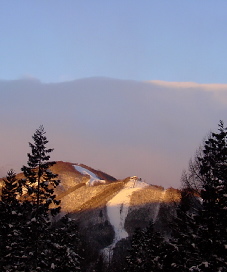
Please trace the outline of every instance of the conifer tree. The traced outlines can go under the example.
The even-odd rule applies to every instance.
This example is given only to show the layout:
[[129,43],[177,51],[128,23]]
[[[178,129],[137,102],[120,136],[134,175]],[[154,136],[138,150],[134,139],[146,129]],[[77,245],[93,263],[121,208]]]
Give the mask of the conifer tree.
[[[40,126],[32,137],[35,143],[28,143],[31,148],[32,152],[28,154],[28,159],[27,166],[23,166],[21,170],[22,170],[25,177],[24,182],[24,186],[27,190],[29,202],[33,204],[34,212],[33,216],[38,220],[40,216],[45,218],[49,218],[49,213],[50,211],[52,216],[53,216],[60,212],[60,201],[56,200],[56,196],[54,193],[54,188],[59,185],[60,181],[56,179],[58,175],[51,172],[50,167],[56,163],[50,160],[50,153],[54,150],[46,148],[48,141],[45,135],[46,133],[43,126]],[[50,207],[51,203],[53,207]]]
[[169,241],[163,244],[163,252],[162,256],[163,260],[163,271],[174,271],[178,272],[189,271],[198,271],[196,270],[192,270],[193,266],[201,261],[199,251],[197,245],[197,223],[196,218],[199,211],[200,205],[197,199],[197,204],[191,192],[186,189],[181,191],[181,201],[178,205],[176,210],[177,214],[173,221],[171,225],[172,231],[171,237]]
[[2,190],[1,200],[5,203],[11,204],[12,205],[18,202],[19,186],[18,181],[16,178],[16,174],[13,169],[12,169],[7,172],[7,175],[5,179],[3,179],[3,183]]
[[[220,120],[218,133],[211,133],[205,142],[199,153],[197,153],[196,162],[196,176],[199,177],[200,183],[200,196],[202,200],[202,205],[195,218],[192,225],[192,229],[194,229],[191,236],[190,243],[194,245],[194,250],[188,252],[187,256],[188,262],[191,266],[187,266],[188,270],[185,271],[218,271],[222,272],[227,270],[226,256],[227,252],[227,231],[226,227],[227,223],[227,128],[224,127],[224,123]],[[193,252],[197,252],[198,258],[194,258]],[[185,228],[185,237],[189,235]]]
[[0,230],[0,271],[9,272],[31,272],[40,271],[45,272],[54,271],[59,272],[64,271],[69,272],[80,271],[79,241],[78,234],[75,228],[75,223],[66,216],[57,223],[52,219],[60,212],[60,201],[55,198],[54,190],[60,181],[57,179],[57,175],[52,173],[50,167],[56,162],[49,162],[50,157],[49,154],[53,149],[47,149],[46,144],[48,143],[43,126],[36,130],[33,136],[34,143],[29,143],[32,152],[28,154],[28,165],[22,167],[24,178],[20,180],[16,180],[16,174],[11,170],[4,181],[0,205],[0,215],[1,219]]
[[201,196],[203,200],[203,208],[200,215],[199,230],[200,237],[199,246],[203,258],[203,262],[206,266],[203,271],[227,271],[226,254],[227,256],[227,228],[226,230],[227,222],[227,128],[224,127],[224,123],[220,120],[218,133],[212,133],[210,137],[205,142],[203,150],[203,155],[198,158],[201,164],[200,173],[201,175],[205,176],[205,181],[201,192]]
[[17,179],[15,172],[11,169],[7,174],[7,178],[3,179],[2,192],[0,204],[0,216],[1,220],[0,229],[0,271],[15,271],[15,267],[23,255],[22,241],[23,209],[22,204],[19,199],[21,194],[21,185]]
[[51,227],[50,232],[46,236],[46,242],[42,249],[43,255],[46,259],[46,262],[49,263],[49,267],[54,271],[59,272],[63,271],[66,272],[77,272],[81,271],[81,265],[80,265],[82,258],[80,257],[81,251],[82,251],[78,232],[74,220],[70,219],[68,216],[64,216],[61,220]]
[[155,232],[154,229],[153,223],[150,223],[148,227],[145,230],[137,229],[132,237],[131,244],[131,248],[129,251],[129,256],[126,257],[127,265],[124,271],[144,272],[157,271],[161,271],[161,257],[160,259],[161,248],[163,240],[159,233]]
[[132,272],[136,271],[140,271],[141,263],[143,262],[144,258],[144,239],[145,235],[144,231],[139,228],[138,227],[135,231],[134,235],[132,236],[131,243],[131,248],[129,251],[129,256],[126,257],[127,265],[127,269],[124,270],[126,271],[132,271]]
[[53,150],[46,147],[48,140],[47,140],[43,126],[41,126],[36,131],[33,136],[34,143],[29,143],[31,149],[31,153],[28,153],[28,159],[27,166],[23,166],[22,170],[25,177],[22,181],[24,193],[23,194],[23,198],[26,212],[28,217],[24,235],[26,235],[26,243],[27,252],[25,255],[31,268],[36,269],[47,265],[41,255],[41,248],[43,248],[43,243],[45,243],[44,237],[49,230],[51,223],[52,217],[59,213],[60,209],[60,201],[56,199],[56,195],[54,193],[54,189],[58,186],[60,181],[57,179],[57,174],[53,174],[49,168],[56,163],[50,161],[50,154]]

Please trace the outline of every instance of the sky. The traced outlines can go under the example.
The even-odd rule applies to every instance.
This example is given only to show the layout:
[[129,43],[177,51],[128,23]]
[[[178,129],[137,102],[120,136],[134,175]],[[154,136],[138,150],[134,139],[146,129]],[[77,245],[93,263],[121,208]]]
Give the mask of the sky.
[[137,175],[148,182],[156,185],[179,187],[181,174],[201,142],[210,130],[216,130],[220,118],[224,121],[227,115],[227,85],[226,73],[227,69],[226,0],[156,0],[116,0],[112,1],[96,0],[65,0],[38,0],[0,0],[0,122],[1,126],[0,141],[0,176],[4,175],[10,167],[19,172],[21,166],[26,163],[26,155],[29,151],[28,144],[34,131],[43,123],[51,145],[54,149],[53,159],[85,164],[104,171],[118,178]]
[[7,80],[0,81],[0,122],[1,126],[0,141],[0,175],[4,176],[11,167],[18,173],[21,167],[27,163],[27,153],[31,152],[28,143],[32,141],[32,136],[37,128],[42,124],[47,132],[46,136],[49,141],[48,148],[54,148],[50,159],[57,161],[64,161],[74,163],[82,163],[105,172],[120,180],[130,176],[136,176],[151,184],[179,188],[182,171],[187,169],[189,160],[194,157],[196,150],[210,131],[217,131],[220,118],[227,124],[227,84],[206,84],[158,81],[143,82],[131,80],[123,80],[97,77],[57,83],[43,83],[35,79]]
[[104,76],[113,78],[138,80],[191,81],[201,83],[226,83],[227,57],[227,52],[226,48],[227,40],[226,30],[227,20],[226,12],[227,4],[226,0],[170,0],[123,0],[108,1],[102,0],[87,0],[83,1],[73,0],[51,0],[47,1],[41,0],[1,0],[0,19],[0,79],[13,79],[33,77],[45,82],[58,82],[96,76]]

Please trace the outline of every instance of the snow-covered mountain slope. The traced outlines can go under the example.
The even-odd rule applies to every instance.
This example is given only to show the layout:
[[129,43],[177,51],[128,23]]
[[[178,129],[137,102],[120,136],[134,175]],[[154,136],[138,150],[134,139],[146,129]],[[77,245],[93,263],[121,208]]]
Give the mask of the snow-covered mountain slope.
[[93,186],[99,184],[105,184],[106,182],[105,180],[101,179],[93,172],[79,165],[73,165],[77,171],[81,173],[82,175],[86,175],[90,177],[86,183],[86,185],[91,186]]
[[153,220],[155,229],[167,236],[169,235],[169,226],[174,217],[176,210],[176,203],[180,198],[180,191],[172,188],[164,190],[163,187],[147,184],[134,176],[125,179],[94,186],[86,186],[86,181],[82,186],[61,199],[62,210],[69,213],[77,222],[79,229],[82,233],[91,256],[91,262],[95,261],[99,258],[100,254],[105,262],[117,260],[126,254],[128,246],[128,242],[131,236],[137,227],[145,228]]
[[[117,180],[113,177],[99,170],[94,169],[85,165],[66,162],[58,162],[50,169],[57,174],[61,182],[56,191],[57,198],[61,200],[61,216],[67,213],[76,220],[79,229],[83,235],[83,237],[91,252],[91,261],[97,259],[101,251],[103,256],[114,259],[116,254],[118,254],[117,258],[124,253],[120,252],[127,249],[127,244],[130,237],[134,232],[137,227],[145,228],[152,220],[154,223],[154,227],[165,235],[169,235],[168,227],[174,215],[176,206],[175,203],[179,201],[180,197],[180,191],[172,188],[166,190],[162,187],[148,184],[142,181],[137,176],[129,177],[123,180]],[[23,174],[19,174],[17,178],[22,178]]]
[[[100,219],[107,221],[116,235],[114,236],[115,244],[122,238],[126,237],[132,233],[135,226],[139,226],[143,227],[147,220],[154,220],[158,226],[160,219],[160,215],[163,211],[163,206],[178,201],[180,192],[174,189],[170,189],[164,190],[163,187],[151,185],[143,182],[135,176],[121,180],[117,180],[110,175],[82,164],[72,163],[59,161],[50,169],[55,173],[57,173],[60,180],[60,184],[56,189],[57,198],[61,200],[62,212],[72,214],[79,219],[84,217],[86,213],[92,213],[97,210],[102,215]],[[98,221],[92,215],[88,221]],[[18,179],[23,178],[23,174],[17,174]],[[143,214],[146,209],[146,216]]]
[[130,178],[128,182],[124,185],[123,189],[110,200],[106,205],[108,218],[110,223],[113,227],[114,228],[115,236],[113,242],[107,247],[103,249],[103,252],[104,256],[108,257],[112,255],[112,251],[115,247],[118,241],[119,241],[128,237],[128,233],[127,232],[124,228],[125,220],[127,216],[130,203],[131,195],[136,191],[146,187],[149,186],[147,183],[141,181],[135,176]]
[[[123,180],[105,179],[101,173],[87,166],[79,164],[70,164],[71,173],[68,183],[65,175],[63,183],[68,189],[60,192],[58,196],[61,200],[62,214],[67,213],[76,220],[79,228],[83,234],[85,242],[88,246],[91,253],[92,258],[97,259],[100,253],[106,261],[117,258],[123,254],[127,247],[128,240],[134,232],[137,227],[145,228],[152,220],[154,223],[154,227],[165,235],[169,236],[169,225],[175,213],[176,203],[180,198],[180,191],[172,188],[166,190],[162,187],[148,184],[142,181],[136,176],[130,177]],[[62,177],[62,172],[60,171],[58,176]]]

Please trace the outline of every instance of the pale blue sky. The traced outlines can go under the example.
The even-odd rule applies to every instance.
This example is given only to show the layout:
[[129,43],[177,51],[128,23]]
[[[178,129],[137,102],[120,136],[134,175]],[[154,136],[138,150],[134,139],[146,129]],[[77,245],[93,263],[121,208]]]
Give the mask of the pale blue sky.
[[37,78],[44,82],[56,82],[94,76],[103,76],[122,79],[180,81],[192,81],[200,83],[227,83],[227,0],[221,0],[136,0],[116,0],[112,1],[98,0],[32,0],[0,0],[0,79],[16,79],[29,76]]

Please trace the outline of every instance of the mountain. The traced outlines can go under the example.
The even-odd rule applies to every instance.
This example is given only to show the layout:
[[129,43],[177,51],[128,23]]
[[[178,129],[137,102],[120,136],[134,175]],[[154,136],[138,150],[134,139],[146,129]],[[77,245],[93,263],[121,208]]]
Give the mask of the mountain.
[[[155,229],[161,232],[164,236],[168,237],[170,233],[169,225],[175,214],[176,203],[180,200],[180,191],[173,188],[165,189],[161,186],[151,185],[143,181],[137,176],[128,177],[122,180],[118,180],[112,176],[99,170],[95,170],[87,165],[67,162],[59,161],[51,167],[52,172],[56,173],[61,181],[60,185],[56,189],[57,199],[61,199],[61,212],[57,219],[67,214],[76,221],[79,231],[82,235],[83,242],[86,247],[86,261],[88,264],[88,271],[94,264],[101,255],[105,262],[116,260],[120,260],[127,252],[129,238],[134,232],[137,227],[145,228],[152,219]],[[18,179],[23,178],[23,173],[17,175]]]
[[161,186],[151,185],[146,183],[136,176],[129,177],[122,180],[118,180],[111,176],[99,170],[94,169],[85,165],[59,161],[52,167],[52,171],[58,174],[61,182],[56,191],[58,199],[60,199],[62,208],[60,217],[67,213],[76,220],[80,232],[85,245],[87,245],[86,252],[86,261],[92,266],[101,255],[106,263],[116,259],[119,260],[126,254],[128,245],[129,238],[134,232],[137,227],[145,228],[152,219],[155,229],[161,232],[164,236],[168,237],[170,233],[169,225],[175,214],[176,203],[180,200],[180,191],[173,188],[165,189]]
[[[61,212],[57,219],[67,214],[75,220],[82,237],[83,244],[85,245],[87,267],[88,271],[101,256],[106,263],[117,260],[118,262],[124,257],[127,252],[130,237],[138,227],[143,228],[147,227],[153,220],[155,229],[163,234],[163,236],[169,237],[170,233],[169,226],[175,215],[176,204],[180,199],[180,191],[173,188],[165,189],[161,186],[151,185],[143,181],[137,176],[128,177],[122,180],[118,180],[111,175],[82,164],[59,161],[51,167],[52,172],[56,173],[61,181],[60,185],[56,189],[57,199],[61,199]],[[18,179],[23,178],[23,173],[17,175]]]

